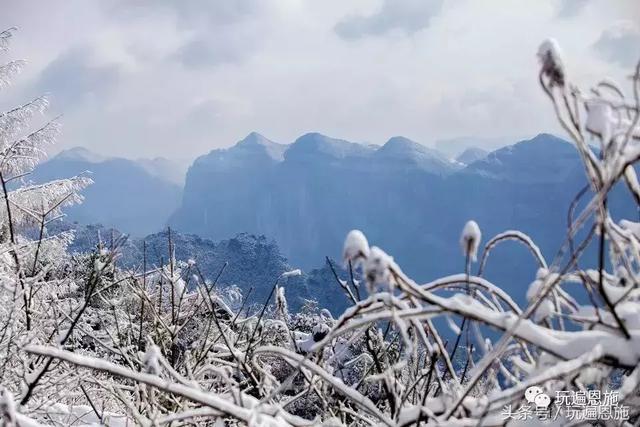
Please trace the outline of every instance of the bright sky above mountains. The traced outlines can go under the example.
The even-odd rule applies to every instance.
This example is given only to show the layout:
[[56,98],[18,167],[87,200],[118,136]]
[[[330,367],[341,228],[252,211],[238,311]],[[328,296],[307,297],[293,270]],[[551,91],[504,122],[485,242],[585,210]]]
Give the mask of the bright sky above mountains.
[[345,139],[379,144],[396,134],[429,144],[439,139],[470,135],[484,138],[517,137],[557,130],[552,112],[537,84],[536,48],[543,39],[554,36],[563,48],[569,74],[584,86],[605,74],[622,81],[640,55],[640,3],[636,0],[484,0],[178,0],[70,0],[66,1],[4,0],[0,8],[0,27],[19,27],[8,58],[27,58],[31,64],[10,90],[3,92],[0,107],[5,108],[42,92],[50,93],[53,115],[63,113],[64,132],[59,149],[79,145],[104,154],[133,157],[172,156],[189,157],[232,144],[253,130],[283,144],[313,130]]

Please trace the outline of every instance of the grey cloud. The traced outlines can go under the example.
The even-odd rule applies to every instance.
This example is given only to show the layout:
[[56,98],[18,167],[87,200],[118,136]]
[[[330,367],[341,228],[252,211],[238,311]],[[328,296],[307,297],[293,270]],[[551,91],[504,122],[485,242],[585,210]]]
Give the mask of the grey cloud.
[[255,40],[250,39],[248,40],[228,34],[221,33],[216,35],[205,33],[193,39],[185,44],[174,53],[173,57],[187,67],[197,68],[213,66],[228,63],[239,63],[253,51]]
[[575,17],[579,15],[591,0],[560,0],[559,2],[557,14],[559,18],[567,19]]
[[408,34],[412,34],[428,27],[432,18],[439,13],[442,7],[443,0],[384,0],[380,10],[371,15],[366,16],[358,15],[349,16],[335,26],[335,30],[338,35],[346,39],[355,39],[370,35],[381,35],[394,30],[398,30]]
[[42,71],[36,83],[36,88],[42,92],[50,93],[57,107],[67,110],[78,106],[90,98],[104,95],[117,84],[120,72],[116,66],[95,65],[91,64],[91,56],[88,48],[75,48],[65,52],[59,56]]
[[[584,44],[599,40],[603,28],[594,24],[593,18],[634,20],[634,0],[621,0],[620,6],[591,0],[569,26],[556,17],[561,1],[531,2],[532,8],[505,1],[485,6],[469,0],[444,4],[442,0],[384,0],[356,2],[371,7],[355,9],[352,2],[279,0],[119,0],[48,2],[33,0],[10,0],[2,15],[8,23],[19,27],[9,56],[29,59],[30,65],[9,91],[3,92],[4,104],[9,106],[46,91],[52,95],[52,115],[63,111],[65,130],[61,145],[88,145],[103,153],[123,155],[198,153],[229,144],[256,127],[284,142],[312,128],[355,140],[383,141],[383,135],[402,133],[426,140],[463,134],[490,136],[501,134],[527,134],[534,130],[553,130],[554,119],[530,72],[535,65],[535,45],[527,40],[560,34],[565,52],[583,52]],[[576,59],[573,68],[577,79],[590,78],[596,50],[589,47],[591,55]],[[601,56],[613,55],[612,43],[625,37],[607,33],[597,45]],[[380,52],[389,47],[387,35],[419,35],[396,42],[385,63],[379,61]],[[595,63],[597,74],[604,70],[618,81],[628,70]],[[525,89],[509,90],[501,82],[522,79]],[[346,37],[366,37],[366,43],[344,43],[334,30]],[[487,86],[499,92],[493,97],[478,90]],[[491,59],[470,68],[468,62],[482,58]],[[506,16],[514,16],[507,26],[498,21]],[[95,58],[119,65],[96,65]]]
[[603,32],[598,40],[593,46],[593,48],[601,58],[607,61],[615,63],[624,67],[631,67],[635,65],[640,58],[640,28],[631,22],[624,21],[617,24]]
[[183,20],[190,22],[204,18],[210,24],[226,24],[236,22],[256,13],[260,10],[260,5],[265,2],[254,0],[235,0],[231,1],[225,0],[185,0],[177,2],[169,0],[165,0],[164,3],[173,8]]
[[215,100],[207,100],[196,105],[183,117],[181,121],[177,123],[173,131],[177,139],[185,139],[192,141],[204,142],[208,140],[211,134],[215,133],[216,128],[223,124],[225,116],[225,106],[221,103]]
[[133,18],[139,18],[159,10],[169,11],[175,14],[180,25],[190,27],[195,23],[200,23],[210,25],[227,25],[235,23],[249,16],[259,13],[266,1],[256,0],[182,0],[178,1],[170,0],[112,0],[108,5],[108,10],[116,15]]
[[[238,63],[254,52],[263,35],[259,30],[262,26],[265,16],[273,2],[269,0],[151,0],[110,0],[108,10],[113,11],[112,20],[124,20],[131,26],[143,25],[153,17],[168,16],[175,21],[175,27],[189,39],[174,51],[168,54],[165,59],[176,60],[188,68],[199,68],[228,63]],[[131,51],[136,49],[132,42]]]

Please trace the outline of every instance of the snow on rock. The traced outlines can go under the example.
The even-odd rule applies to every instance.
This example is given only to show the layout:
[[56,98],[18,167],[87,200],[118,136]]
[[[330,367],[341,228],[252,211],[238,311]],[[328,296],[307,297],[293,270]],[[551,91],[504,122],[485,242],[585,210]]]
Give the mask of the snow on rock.
[[296,277],[302,275],[302,271],[300,269],[296,269],[294,270],[288,271],[282,274],[282,278]]

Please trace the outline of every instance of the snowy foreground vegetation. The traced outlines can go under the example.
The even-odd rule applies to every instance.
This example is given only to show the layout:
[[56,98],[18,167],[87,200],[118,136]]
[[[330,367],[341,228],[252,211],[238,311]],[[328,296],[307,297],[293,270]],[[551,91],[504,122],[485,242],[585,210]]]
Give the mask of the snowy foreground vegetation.
[[[202,277],[196,262],[176,263],[170,248],[165,265],[145,265],[141,271],[125,271],[117,267],[118,239],[87,254],[70,254],[66,248],[73,234],[49,235],[47,224],[60,217],[62,207],[82,201],[79,192],[91,181],[83,176],[36,186],[29,185],[27,174],[43,155],[43,146],[56,138],[58,122],[33,125],[48,103],[41,97],[0,115],[0,181],[4,198],[0,210],[0,417],[4,426],[67,425],[263,425],[267,426],[344,425],[581,425],[595,419],[606,425],[637,425],[640,414],[640,287],[640,223],[610,215],[606,198],[615,185],[623,185],[640,205],[640,188],[633,165],[640,159],[640,64],[634,71],[630,98],[614,83],[605,79],[587,93],[571,85],[555,42],[547,40],[539,50],[541,85],[582,159],[587,180],[569,208],[567,234],[553,260],[545,257],[525,234],[508,230],[482,244],[481,227],[471,220],[461,231],[461,274],[417,284],[380,248],[370,246],[362,232],[350,231],[344,245],[344,262],[351,274],[327,285],[343,290],[353,303],[338,319],[310,303],[299,313],[289,313],[282,283],[299,271],[287,272],[270,283],[255,283],[272,291],[266,302],[257,308],[244,305],[245,295],[216,287],[217,277]],[[527,288],[527,307],[520,307],[506,292],[481,277],[493,248],[510,240],[526,246],[540,269]],[[569,413],[557,397],[570,392],[591,399],[597,392],[617,399],[594,416],[580,412],[579,400]],[[24,63],[12,62],[0,67],[0,88],[5,88]],[[583,254],[595,247],[597,264],[589,266]],[[12,31],[0,32],[0,48],[6,49]],[[516,416],[532,406],[531,416]]]

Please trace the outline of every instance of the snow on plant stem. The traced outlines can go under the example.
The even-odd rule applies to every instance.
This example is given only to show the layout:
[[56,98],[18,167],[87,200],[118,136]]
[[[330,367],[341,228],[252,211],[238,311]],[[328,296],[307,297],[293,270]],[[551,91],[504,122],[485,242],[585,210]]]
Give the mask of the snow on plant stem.
[[471,220],[464,225],[460,239],[460,244],[462,251],[464,255],[469,257],[474,263],[477,259],[477,254],[481,239],[481,233],[480,229],[478,225],[475,221]]

